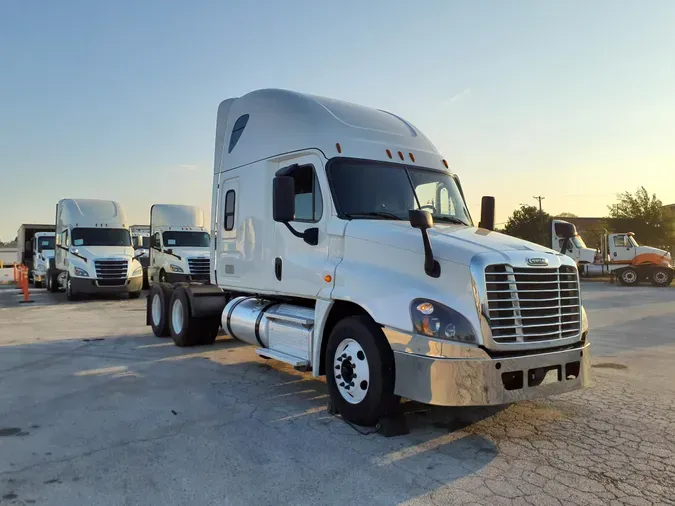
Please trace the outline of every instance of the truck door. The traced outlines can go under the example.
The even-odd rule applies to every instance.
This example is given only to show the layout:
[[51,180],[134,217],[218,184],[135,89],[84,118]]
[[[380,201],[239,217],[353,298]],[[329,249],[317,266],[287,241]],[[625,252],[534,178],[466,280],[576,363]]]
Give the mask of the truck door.
[[610,234],[610,259],[612,262],[625,263],[631,263],[635,256],[635,250],[626,234]]
[[155,232],[150,238],[150,240],[148,274],[149,281],[154,282],[159,281],[159,276],[158,267],[161,262],[160,252],[161,248],[161,241],[160,232]]
[[328,184],[321,158],[316,155],[307,155],[288,162],[279,163],[279,169],[297,164],[288,175],[293,177],[295,185],[295,220],[289,224],[299,232],[314,227],[318,228],[318,245],[307,244],[303,239],[294,236],[283,223],[275,223],[275,231],[273,264],[265,267],[274,270],[274,276],[277,292],[296,296],[314,298],[326,284],[324,280],[328,250],[327,225],[331,211]]
[[218,214],[217,220],[218,224],[215,249],[217,284],[226,286],[241,285],[237,280],[247,273],[243,270],[247,268],[242,261],[246,254],[244,250],[249,242],[245,236],[250,233],[247,221],[241,219],[240,204],[239,181],[239,177],[230,177],[220,182]]

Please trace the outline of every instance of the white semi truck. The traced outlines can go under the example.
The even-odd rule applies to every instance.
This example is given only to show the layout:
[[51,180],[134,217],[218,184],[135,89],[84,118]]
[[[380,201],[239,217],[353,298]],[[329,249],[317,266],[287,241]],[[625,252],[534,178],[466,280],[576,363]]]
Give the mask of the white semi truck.
[[142,267],[132,246],[129,227],[124,211],[118,202],[106,200],[82,199],[63,199],[58,202],[56,208],[56,246],[55,257],[47,274],[47,286],[50,291],[65,289],[68,300],[74,300],[84,295],[102,293],[127,293],[130,298],[139,298],[142,288],[143,275]]
[[[648,281],[654,286],[665,287],[670,285],[675,274],[670,253],[664,250],[652,247],[639,245],[633,233],[609,233],[605,231],[600,237],[600,246],[596,249],[588,248],[572,223],[561,220],[552,220],[551,227],[552,249],[558,250],[574,259],[582,276],[590,277],[614,274],[622,285],[633,286],[638,284],[642,281]],[[570,227],[574,230],[574,236],[570,238],[563,237]]]
[[132,244],[136,255],[143,268],[143,288],[148,288],[148,283],[149,250],[150,246],[150,227],[147,225],[132,225],[130,229]]
[[150,220],[150,252],[148,274],[150,284],[161,282],[188,282],[195,281],[208,282],[210,278],[210,236],[204,226],[204,213],[199,207],[187,205],[156,204],[151,207]]
[[400,396],[429,404],[460,406],[501,404],[567,392],[587,386],[590,378],[588,323],[581,302],[577,265],[571,258],[555,251],[492,231],[494,223],[494,198],[483,197],[480,228],[474,225],[458,178],[421,130],[394,114],[341,101],[282,90],[261,90],[221,102],[217,116],[211,223],[211,284],[159,283],[152,286],[147,303],[147,322],[157,336],[171,336],[178,347],[213,343],[221,325],[230,336],[256,346],[256,353],[326,377],[333,407],[347,420],[369,426],[394,409]]
[[33,238],[32,269],[32,277],[35,288],[41,288],[45,281],[50,261],[54,258],[55,252],[55,232],[36,232]]
[[[49,258],[53,257],[54,249],[53,241],[55,226],[48,224],[22,224],[17,231],[17,254],[16,263],[19,265],[25,265],[28,269],[28,276],[34,283],[36,287],[40,287],[44,281],[45,269],[45,264],[48,264]],[[37,242],[40,237],[43,243]]]
[[[591,264],[597,261],[597,250],[592,248],[587,247],[580,235],[578,234],[574,225],[566,221],[553,219],[550,224],[551,228],[551,249],[558,251],[572,258],[578,265]],[[574,236],[570,238],[564,237],[566,232],[570,230],[570,226],[574,231]]]

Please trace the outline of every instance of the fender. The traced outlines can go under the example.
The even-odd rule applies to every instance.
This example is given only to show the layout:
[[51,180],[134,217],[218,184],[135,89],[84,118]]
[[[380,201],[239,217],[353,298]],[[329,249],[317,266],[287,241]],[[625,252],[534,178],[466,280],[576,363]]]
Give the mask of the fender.
[[634,266],[642,266],[648,264],[653,264],[659,266],[668,267],[668,262],[665,256],[660,255],[653,253],[643,253],[636,256],[633,260],[631,264]]

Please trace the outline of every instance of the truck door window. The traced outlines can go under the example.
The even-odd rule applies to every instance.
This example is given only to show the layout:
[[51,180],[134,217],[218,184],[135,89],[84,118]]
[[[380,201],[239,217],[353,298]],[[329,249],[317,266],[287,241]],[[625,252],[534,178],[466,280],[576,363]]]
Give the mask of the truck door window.
[[627,247],[628,245],[625,235],[617,235],[619,236],[614,236],[614,246],[617,247]]
[[161,247],[160,244],[160,234],[161,233],[157,232],[152,236],[151,245],[151,247],[158,249]]
[[234,190],[228,190],[225,197],[225,203],[224,226],[225,230],[229,231],[233,230],[235,222],[235,203],[236,195]]
[[293,177],[295,189],[295,221],[313,222],[317,222],[321,219],[323,210],[322,201],[322,195],[313,166],[309,165],[305,165],[296,168],[290,172],[289,176]]

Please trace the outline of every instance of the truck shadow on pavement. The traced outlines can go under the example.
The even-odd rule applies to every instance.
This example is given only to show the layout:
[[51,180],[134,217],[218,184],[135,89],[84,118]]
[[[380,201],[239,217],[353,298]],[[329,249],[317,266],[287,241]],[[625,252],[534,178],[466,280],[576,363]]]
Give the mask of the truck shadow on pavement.
[[[496,445],[486,436],[465,430],[469,425],[497,414],[502,408],[439,409],[408,401],[404,406],[411,434],[389,439],[375,433],[364,435],[327,411],[328,397],[326,383],[291,368],[257,358],[252,347],[221,336],[212,347],[176,348],[171,340],[141,334],[136,336],[87,338],[5,346],[0,354],[0,400],[4,407],[0,419],[4,458],[0,462],[0,494],[17,494],[22,499],[37,500],[50,489],[37,475],[70,482],[76,490],[83,483],[107,479],[111,471],[124,468],[131,475],[152,475],[152,479],[180,495],[181,491],[161,462],[181,460],[189,472],[183,473],[181,484],[202,482],[197,470],[213,475],[216,490],[234,487],[244,494],[235,503],[268,504],[269,495],[298,504],[292,497],[311,478],[313,490],[324,490],[322,503],[356,504],[388,487],[386,503],[406,501],[484,469],[499,454]],[[128,455],[131,450],[163,455],[162,459],[136,461]],[[210,461],[213,469],[203,470],[204,460]]]

